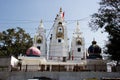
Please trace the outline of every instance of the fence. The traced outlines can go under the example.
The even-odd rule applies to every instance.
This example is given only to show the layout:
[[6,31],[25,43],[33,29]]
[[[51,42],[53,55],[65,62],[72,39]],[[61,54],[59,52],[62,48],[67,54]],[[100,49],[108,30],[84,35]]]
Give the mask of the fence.
[[17,70],[22,71],[27,71],[25,72],[30,71],[58,71],[56,72],[69,71],[75,72],[84,71],[93,71],[106,72],[107,70],[107,69],[106,65],[89,65],[83,66],[79,65],[75,64],[77,65],[22,65],[20,66],[16,69],[12,68],[11,70],[13,71]]
[[[68,72],[67,71],[77,72],[84,71],[88,72],[86,71],[90,72],[88,71],[101,72],[107,72],[107,66],[105,65],[89,65],[83,66],[77,65],[71,66],[73,65],[23,65],[19,66],[17,68],[13,68],[9,66],[0,66],[0,71],[26,71],[24,72],[31,71],[54,71],[52,72],[56,71],[60,72],[64,71]],[[112,72],[120,72],[120,66],[116,66],[118,67],[112,67]]]

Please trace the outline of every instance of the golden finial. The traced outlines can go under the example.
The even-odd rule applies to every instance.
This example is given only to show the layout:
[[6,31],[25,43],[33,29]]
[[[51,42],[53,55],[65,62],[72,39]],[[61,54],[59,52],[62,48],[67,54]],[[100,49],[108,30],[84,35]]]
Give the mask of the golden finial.
[[43,21],[41,19],[39,27],[43,27]]
[[62,8],[60,8],[60,12],[62,12]]

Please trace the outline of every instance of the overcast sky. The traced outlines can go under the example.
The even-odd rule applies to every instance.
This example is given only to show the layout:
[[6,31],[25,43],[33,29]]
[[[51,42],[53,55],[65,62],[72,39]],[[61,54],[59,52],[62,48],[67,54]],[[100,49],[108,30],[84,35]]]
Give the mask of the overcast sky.
[[47,33],[46,36],[48,36],[49,31],[53,24],[53,22],[56,16],[56,13],[57,15],[61,6],[62,8],[62,9],[65,13],[65,19],[67,23],[68,33],[69,34],[68,36],[71,40],[72,35],[77,23],[76,20],[79,20],[80,28],[80,29],[83,34],[84,39],[85,37],[85,45],[87,49],[90,44],[91,46],[91,41],[92,41],[94,37],[95,39],[101,47],[103,47],[105,42],[106,39],[107,41],[107,35],[106,33],[102,33],[100,32],[104,30],[100,30],[96,32],[91,31],[91,28],[88,27],[88,23],[90,20],[90,15],[98,11],[99,6],[98,1],[100,0],[0,0],[0,32],[9,28],[21,27],[22,28],[33,37],[36,32],[36,30],[39,25],[41,18],[43,21],[45,29],[47,29]]

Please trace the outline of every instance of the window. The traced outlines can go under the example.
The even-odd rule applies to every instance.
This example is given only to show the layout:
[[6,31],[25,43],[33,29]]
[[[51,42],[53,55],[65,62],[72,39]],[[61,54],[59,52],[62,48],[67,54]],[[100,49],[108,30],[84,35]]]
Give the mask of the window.
[[63,32],[62,29],[62,27],[59,27],[58,30],[58,32]]
[[58,39],[58,43],[61,43],[61,39]]
[[61,26],[62,24],[62,22],[60,22],[57,24]]
[[76,45],[81,45],[81,41],[80,40],[76,42],[78,44]]
[[39,39],[38,38],[37,43],[42,43],[42,41],[43,40]]
[[80,39],[76,39],[76,45],[82,45],[82,40]]
[[40,46],[38,46],[37,47],[40,51]]
[[81,52],[81,48],[78,48],[77,51],[80,52]]

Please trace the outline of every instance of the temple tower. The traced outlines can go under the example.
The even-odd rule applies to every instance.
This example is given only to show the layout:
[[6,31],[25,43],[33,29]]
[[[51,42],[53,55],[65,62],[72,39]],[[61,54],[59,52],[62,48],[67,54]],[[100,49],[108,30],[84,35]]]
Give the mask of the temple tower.
[[64,19],[64,12],[63,12],[61,7],[58,15],[57,13],[57,15],[54,22],[52,29],[51,37],[50,37],[49,52],[49,59],[54,60],[66,61],[66,60],[68,56],[68,42],[67,29]]
[[79,24],[77,20],[77,25],[75,30],[73,34],[71,45],[71,53],[70,51],[71,59],[74,60],[80,60],[84,59],[85,55],[85,47],[84,38],[82,37],[82,33],[80,31]]
[[36,33],[34,37],[34,43],[33,43],[35,47],[37,47],[41,52],[41,56],[43,57],[47,57],[47,49],[46,36],[46,32],[44,28],[42,20],[40,21],[40,25],[39,25]]

